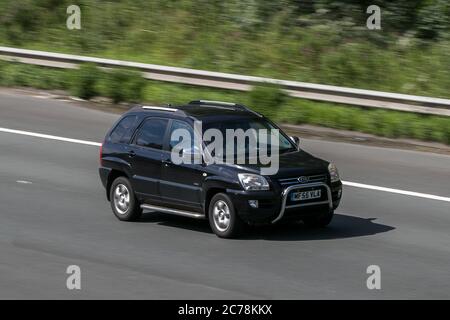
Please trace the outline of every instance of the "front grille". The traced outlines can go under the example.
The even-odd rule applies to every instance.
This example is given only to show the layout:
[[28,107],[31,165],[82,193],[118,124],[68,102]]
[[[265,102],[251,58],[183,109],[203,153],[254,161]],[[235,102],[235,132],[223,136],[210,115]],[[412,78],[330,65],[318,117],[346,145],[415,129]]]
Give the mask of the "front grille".
[[326,183],[327,181],[327,175],[325,174],[318,174],[320,175],[301,176],[289,178],[278,179],[278,183],[279,182],[281,186],[287,186],[299,184],[304,184],[321,182]]

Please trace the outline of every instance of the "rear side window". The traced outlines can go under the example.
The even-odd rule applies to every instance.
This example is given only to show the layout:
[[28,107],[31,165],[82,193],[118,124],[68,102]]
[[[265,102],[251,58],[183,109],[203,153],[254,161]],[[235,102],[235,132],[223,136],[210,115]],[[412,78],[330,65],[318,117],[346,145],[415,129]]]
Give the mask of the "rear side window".
[[163,149],[164,137],[166,132],[168,121],[167,119],[147,119],[144,123],[136,136],[135,143],[140,146],[152,148],[157,149]]
[[109,137],[109,141],[113,143],[125,143],[129,142],[133,132],[134,124],[136,123],[137,117],[138,116],[126,116],[121,120],[111,133]]

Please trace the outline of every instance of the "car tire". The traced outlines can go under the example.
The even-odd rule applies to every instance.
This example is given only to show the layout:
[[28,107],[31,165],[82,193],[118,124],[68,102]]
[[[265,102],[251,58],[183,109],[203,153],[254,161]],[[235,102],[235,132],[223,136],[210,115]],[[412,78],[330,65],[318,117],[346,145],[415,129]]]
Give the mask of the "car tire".
[[334,210],[331,210],[331,209],[326,212],[319,215],[310,217],[303,219],[304,224],[309,227],[316,228],[322,228],[328,226],[331,222],[334,216]]
[[142,213],[139,202],[136,198],[134,191],[129,180],[125,177],[117,177],[113,182],[110,189],[110,202],[112,210],[115,215],[119,220],[124,221],[135,221],[139,219]]
[[242,232],[244,227],[244,222],[240,219],[229,196],[223,193],[219,193],[214,195],[210,202],[208,210],[208,216],[210,225],[213,231],[218,237],[223,238],[235,238],[239,236]]

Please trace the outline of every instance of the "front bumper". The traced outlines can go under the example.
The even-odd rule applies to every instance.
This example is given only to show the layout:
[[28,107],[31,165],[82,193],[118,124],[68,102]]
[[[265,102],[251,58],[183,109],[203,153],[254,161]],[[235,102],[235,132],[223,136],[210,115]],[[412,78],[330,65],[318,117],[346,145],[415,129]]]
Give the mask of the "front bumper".
[[[337,182],[330,185],[320,182],[318,183],[300,184],[294,185],[284,188],[275,188],[274,190],[266,191],[251,192],[239,190],[227,190],[241,219],[250,224],[258,224],[275,223],[281,220],[296,218],[300,219],[304,217],[323,213],[327,211],[336,209],[339,205],[342,194],[342,186],[341,182]],[[292,191],[303,190],[314,190],[319,189],[323,190],[322,195],[320,199],[311,200],[293,203],[289,200],[289,196]],[[258,208],[250,207],[249,200],[258,200]]]

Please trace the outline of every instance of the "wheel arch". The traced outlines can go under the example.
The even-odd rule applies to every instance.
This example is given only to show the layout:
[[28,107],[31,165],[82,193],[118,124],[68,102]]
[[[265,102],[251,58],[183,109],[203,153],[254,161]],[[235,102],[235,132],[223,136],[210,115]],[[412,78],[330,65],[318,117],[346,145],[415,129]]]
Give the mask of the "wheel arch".
[[222,187],[215,186],[208,189],[205,194],[204,207],[205,215],[208,219],[209,207],[210,203],[212,198],[217,194],[220,193],[226,193],[226,188]]
[[227,189],[233,189],[237,187],[236,182],[229,178],[212,175],[206,178],[203,186],[204,190],[203,195],[203,204],[204,208],[205,216],[208,217],[209,206],[212,198],[218,193],[222,193],[227,194]]
[[106,192],[107,200],[110,201],[110,191],[113,181],[119,177],[125,177],[129,179],[128,175],[123,171],[122,171],[115,169],[111,170],[111,171],[108,176],[106,188]]

